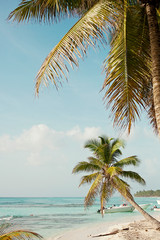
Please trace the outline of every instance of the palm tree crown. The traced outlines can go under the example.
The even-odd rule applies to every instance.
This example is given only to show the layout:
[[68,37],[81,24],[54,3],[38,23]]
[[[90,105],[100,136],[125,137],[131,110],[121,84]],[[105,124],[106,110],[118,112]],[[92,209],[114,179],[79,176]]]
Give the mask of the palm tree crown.
[[89,157],[87,161],[80,162],[73,168],[73,173],[86,172],[90,172],[90,174],[83,176],[81,180],[80,185],[87,183],[92,183],[88,193],[85,199],[85,206],[92,205],[96,197],[99,193],[101,204],[101,208],[102,210],[107,200],[111,197],[115,190],[119,191],[123,197],[128,197],[133,200],[133,198],[130,192],[130,187],[128,183],[123,180],[123,178],[129,178],[138,182],[145,185],[145,181],[138,173],[131,171],[127,171],[123,170],[124,167],[130,165],[139,166],[140,161],[136,156],[132,156],[119,160],[119,158],[122,154],[120,148],[125,146],[123,140],[110,138],[103,136],[98,139],[90,140],[85,144],[85,148],[88,148],[93,154],[93,156]]

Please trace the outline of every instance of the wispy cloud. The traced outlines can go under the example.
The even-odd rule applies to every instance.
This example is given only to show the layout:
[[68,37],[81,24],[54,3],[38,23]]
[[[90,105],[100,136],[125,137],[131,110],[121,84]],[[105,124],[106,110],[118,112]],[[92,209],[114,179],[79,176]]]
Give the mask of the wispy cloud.
[[55,156],[59,158],[60,154],[63,159],[62,148],[66,152],[69,142],[77,141],[80,147],[87,140],[90,138],[97,137],[100,132],[100,128],[92,127],[87,127],[82,131],[79,126],[73,128],[68,131],[56,131],[48,126],[43,124],[38,124],[27,130],[25,130],[18,136],[14,136],[14,137],[7,135],[0,136],[0,153],[5,153],[9,154],[10,153],[14,154],[20,151],[25,153],[27,160],[28,164],[33,165],[40,165],[44,164],[52,159],[55,159]]

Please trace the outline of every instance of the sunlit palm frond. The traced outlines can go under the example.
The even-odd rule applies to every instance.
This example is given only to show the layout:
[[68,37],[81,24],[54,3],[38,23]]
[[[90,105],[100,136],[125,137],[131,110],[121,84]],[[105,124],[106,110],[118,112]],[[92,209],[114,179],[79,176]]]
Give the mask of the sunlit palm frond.
[[116,167],[112,166],[106,169],[106,174],[110,176],[110,178],[114,178],[112,177],[117,176],[120,174],[121,174],[122,170],[120,167]]
[[0,240],[15,240],[15,239],[19,240],[36,239],[42,239],[42,236],[34,232],[26,230],[18,230],[14,228],[16,227],[11,224],[3,224],[1,225],[0,226]]
[[111,154],[112,154],[116,151],[118,150],[116,149],[124,148],[125,146],[124,140],[118,139],[114,139],[114,141],[112,143],[111,149],[112,148]]
[[114,166],[121,167],[128,166],[126,165],[131,165],[138,166],[140,162],[140,161],[137,156],[132,156],[125,158],[121,160],[120,160],[114,164]]
[[99,174],[99,172],[94,173],[89,175],[83,176],[81,179],[81,183],[80,181],[79,187],[84,184],[89,183],[90,183],[94,180],[96,179]]
[[130,197],[128,198],[133,199],[133,197],[130,192],[130,188],[129,184],[128,184],[124,181],[118,177],[116,176],[112,179],[112,183],[115,189],[124,197]]
[[160,8],[158,9],[157,10],[157,16],[159,27],[160,25]]
[[85,171],[86,172],[95,172],[93,171],[98,170],[101,168],[99,166],[91,163],[89,163],[85,161],[81,162],[80,162],[73,168],[72,173],[77,173]]
[[85,198],[85,202],[84,200],[85,207],[90,206],[92,205],[95,199],[95,198],[99,192],[102,180],[102,176],[103,175],[99,174],[92,184],[88,192],[86,197]]
[[106,0],[101,0],[90,9],[68,32],[61,40],[53,49],[46,58],[39,71],[36,78],[36,93],[38,94],[41,83],[47,86],[49,82],[53,83],[57,88],[62,84],[63,78],[67,78],[68,68],[68,64],[74,68],[75,66],[78,67],[79,63],[78,59],[80,58],[83,59],[86,54],[88,46],[94,47],[99,40],[102,44],[105,39],[104,34],[111,31],[116,28],[116,26],[120,12],[117,8],[121,6],[116,3],[114,8],[114,1],[112,0],[104,1]]
[[78,0],[50,0],[22,0],[17,8],[9,14],[8,20],[11,20],[19,22],[34,20],[40,22],[53,22],[59,20],[64,17],[68,17],[77,13],[76,9],[79,9],[79,11],[83,9],[83,7],[89,7],[89,5],[85,3],[85,6],[83,6],[82,2]]
[[111,50],[108,57],[104,63],[104,69],[106,76],[103,87],[106,91],[104,98],[105,102],[107,103],[107,107],[111,105],[111,110],[114,121],[114,125],[122,129],[127,128],[130,133],[132,123],[135,123],[136,119],[140,117],[141,108],[144,108],[145,102],[142,94],[144,85],[151,79],[151,60],[149,50],[149,38],[147,21],[145,16],[144,9],[140,7],[136,7],[124,5],[124,15],[123,19],[120,19],[119,28],[120,30],[115,32],[115,34],[111,43]]
[[121,177],[122,176],[126,178],[131,178],[129,179],[134,180],[139,183],[143,185],[145,185],[146,184],[144,179],[137,173],[132,171],[124,171],[121,173]]

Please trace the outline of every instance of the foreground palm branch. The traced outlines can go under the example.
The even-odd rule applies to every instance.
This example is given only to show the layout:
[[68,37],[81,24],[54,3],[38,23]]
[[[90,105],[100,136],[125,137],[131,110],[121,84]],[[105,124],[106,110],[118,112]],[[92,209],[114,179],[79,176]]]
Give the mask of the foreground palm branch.
[[3,224],[1,225],[0,226],[0,240],[24,240],[31,239],[36,240],[36,239],[38,240],[42,239],[42,236],[34,232],[26,230],[18,230],[14,228],[16,227],[10,224]]
[[113,118],[114,126],[125,129],[130,133],[131,127],[141,115],[142,110],[147,111],[150,122],[154,129],[160,133],[160,33],[158,24],[160,23],[160,4],[159,0],[62,0],[22,0],[18,7],[10,13],[9,19],[20,22],[32,20],[43,22],[56,22],[62,18],[69,16],[77,16],[81,18],[78,21],[66,34],[47,56],[40,69],[36,77],[36,93],[38,96],[40,85],[48,86],[51,81],[57,89],[63,84],[63,80],[68,78],[69,66],[73,68],[79,66],[79,59],[83,59],[87,52],[88,47],[94,47],[100,43],[104,44],[106,41],[106,36],[109,37],[111,49],[104,62],[105,81],[102,88],[105,92],[104,100],[108,110],[108,104],[111,108],[111,117]]
[[101,212],[103,215],[103,209],[109,199],[116,190],[129,202],[141,213],[142,213],[144,217],[153,223],[156,228],[160,228],[160,223],[155,219],[147,213],[135,202],[133,197],[130,191],[130,185],[123,179],[125,178],[136,181],[141,184],[145,184],[145,180],[137,173],[133,171],[127,171],[122,168],[133,165],[134,166],[138,166],[140,162],[137,156],[131,156],[123,159],[119,159],[122,154],[120,148],[124,147],[124,143],[122,140],[110,138],[104,136],[97,139],[90,140],[85,144],[85,148],[87,148],[92,151],[93,156],[89,157],[87,161],[79,162],[73,169],[72,173],[86,172],[89,173],[81,178],[80,186],[86,183],[92,184],[85,198],[85,206],[91,206],[94,202],[95,198],[99,195],[101,204]]

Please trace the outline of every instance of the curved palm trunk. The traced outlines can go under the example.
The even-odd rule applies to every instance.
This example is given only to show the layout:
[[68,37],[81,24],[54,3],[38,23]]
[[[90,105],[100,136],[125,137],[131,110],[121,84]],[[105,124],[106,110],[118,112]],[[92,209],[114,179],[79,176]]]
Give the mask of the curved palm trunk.
[[145,219],[149,221],[153,226],[155,229],[160,230],[160,222],[150,215],[145,211],[134,201],[133,197],[130,192],[129,190],[124,191],[119,188],[113,181],[112,183],[117,191],[133,206],[138,211],[143,215]]
[[160,135],[160,33],[157,18],[156,13],[156,9],[154,3],[155,1],[151,0],[153,1],[148,1],[148,3],[146,5],[146,11],[148,22],[149,28],[150,44],[151,48],[152,68],[152,74],[153,92],[153,98],[154,102],[155,114],[158,131],[159,137]]
[[151,224],[158,230],[160,230],[160,222],[150,215],[139,206],[134,200],[129,198],[130,197],[124,196],[126,200],[142,214],[146,220],[150,221]]

